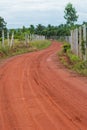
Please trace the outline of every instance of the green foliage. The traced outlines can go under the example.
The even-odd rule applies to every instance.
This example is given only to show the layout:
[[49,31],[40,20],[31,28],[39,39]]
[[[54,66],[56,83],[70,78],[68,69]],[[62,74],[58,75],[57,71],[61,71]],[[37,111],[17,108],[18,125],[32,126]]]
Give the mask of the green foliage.
[[85,55],[85,46],[86,42],[83,40],[82,39],[81,46],[81,50],[83,55]]
[[30,34],[34,34],[35,33],[35,29],[34,25],[30,25],[29,30],[30,30]]
[[7,31],[6,26],[7,23],[5,22],[4,18],[0,17],[0,38],[2,35],[2,30],[4,30],[6,32]]
[[0,41],[2,41],[2,37],[0,37]]
[[16,39],[15,42],[14,46],[10,48],[9,46],[8,48],[7,41],[5,41],[5,47],[2,47],[0,44],[0,58],[1,58],[5,57],[3,58],[16,55],[26,53],[28,52],[40,50],[46,48],[51,45],[51,42],[47,40],[39,41],[35,41],[29,42],[26,46],[23,41],[21,42],[20,40]]
[[65,36],[69,36],[70,34],[70,27],[68,25],[64,24],[62,24],[58,26],[53,26],[49,24],[47,27],[40,24],[38,24],[35,28],[34,25],[30,25],[29,29],[28,27],[27,29],[24,25],[23,28],[18,29],[20,28],[16,29],[11,29],[9,30],[10,34],[10,38],[13,31],[14,33],[14,38],[16,39],[20,39],[18,40],[22,39],[23,40],[25,36],[25,33],[30,34],[34,34],[47,36],[45,37],[49,39],[50,38],[52,37],[50,36],[58,36],[56,37]]
[[72,53],[70,49],[69,48],[65,54],[62,50],[60,54],[59,52],[59,57],[61,61],[67,68],[71,69],[80,74],[83,75],[87,76],[87,61],[84,61],[79,58],[79,57]]
[[36,40],[38,41],[31,41],[30,45],[40,50],[43,49],[48,48],[46,47],[50,46],[51,42],[47,40],[40,41]]
[[87,67],[87,61],[82,61],[78,62],[77,65],[76,63],[74,68],[79,70],[86,69]]
[[1,45],[0,49],[0,53],[3,54],[2,56],[6,56],[5,55],[8,56],[9,52],[9,47],[8,46],[2,47]]
[[4,20],[4,18],[0,17],[0,29],[5,29],[6,28],[6,24],[7,24]]
[[73,70],[74,70],[79,73],[87,76],[87,61],[78,61],[80,62],[76,62],[78,63],[73,66]]
[[68,59],[69,59],[72,64],[75,64],[79,62],[80,60],[80,58],[71,52],[70,48],[67,52]]
[[14,33],[14,37],[15,39],[24,40],[26,32],[28,35],[33,34],[42,35],[46,36],[47,39],[51,39],[50,38],[52,39],[52,37],[55,39],[59,39],[62,35],[62,37],[66,36],[70,36],[70,30],[75,28],[79,26],[80,25],[76,25],[73,27],[72,28],[66,24],[61,24],[58,26],[54,26],[49,24],[48,26],[45,26],[41,24],[38,24],[35,28],[34,25],[30,25],[27,29],[24,25],[22,28],[14,29],[9,29],[10,37],[11,37],[13,31]]
[[78,17],[77,13],[75,9],[71,3],[68,3],[65,8],[64,12],[65,14],[64,18],[66,19],[68,25],[72,26],[73,24],[74,26],[74,22],[76,22],[78,18]]
[[63,52],[66,53],[68,49],[69,51],[70,48],[70,44],[68,43],[64,43],[63,46]]
[[43,31],[45,30],[45,26],[40,24],[38,24],[35,30],[35,33],[39,35],[43,35]]

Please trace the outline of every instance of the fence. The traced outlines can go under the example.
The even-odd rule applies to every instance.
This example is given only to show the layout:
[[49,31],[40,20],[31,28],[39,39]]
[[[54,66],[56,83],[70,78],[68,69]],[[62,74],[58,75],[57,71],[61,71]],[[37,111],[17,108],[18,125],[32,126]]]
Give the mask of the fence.
[[76,55],[82,59],[87,60],[87,29],[86,25],[84,25],[80,26],[80,27],[73,30],[71,30],[71,36],[66,36],[65,40],[71,44],[71,48],[72,52],[76,54]]
[[[24,37],[24,44],[28,45],[26,44],[33,40],[45,40],[45,36],[33,34],[28,34],[26,33]],[[11,47],[15,44],[14,33],[13,31],[11,35],[9,34],[9,30],[7,33],[7,37],[6,38],[8,43],[6,44],[10,47]],[[1,46],[4,47],[5,47],[5,34],[3,29],[2,32],[2,37]]]

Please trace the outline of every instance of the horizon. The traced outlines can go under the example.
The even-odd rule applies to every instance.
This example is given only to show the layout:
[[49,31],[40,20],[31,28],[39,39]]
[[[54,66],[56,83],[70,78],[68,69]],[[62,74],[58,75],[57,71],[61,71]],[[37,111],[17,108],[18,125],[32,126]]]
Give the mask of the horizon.
[[65,24],[66,22],[66,20],[64,18],[64,11],[65,7],[69,2],[72,3],[76,10],[78,15],[79,15],[78,22],[77,20],[76,24],[82,24],[84,20],[86,23],[87,19],[87,8],[86,10],[87,1],[83,1],[77,0],[78,1],[72,0],[62,0],[58,2],[57,0],[17,0],[13,1],[9,0],[2,0],[4,1],[0,1],[0,16],[4,18],[4,19],[7,23],[7,28],[11,29],[12,28],[22,28],[23,26],[28,27],[32,24],[33,25],[35,26],[39,24],[46,26],[49,24],[53,25],[54,26],[59,26],[61,24]]

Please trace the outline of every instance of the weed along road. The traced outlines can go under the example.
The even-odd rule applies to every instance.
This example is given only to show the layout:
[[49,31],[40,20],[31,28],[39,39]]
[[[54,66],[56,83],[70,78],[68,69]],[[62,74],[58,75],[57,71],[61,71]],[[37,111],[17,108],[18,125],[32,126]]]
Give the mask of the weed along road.
[[78,76],[63,67],[58,59],[57,54],[58,50],[60,50],[61,46],[61,44],[54,41],[53,40],[53,44],[48,48],[44,50],[17,56],[8,60],[4,63],[0,65],[0,130],[87,130],[87,80],[83,77]]

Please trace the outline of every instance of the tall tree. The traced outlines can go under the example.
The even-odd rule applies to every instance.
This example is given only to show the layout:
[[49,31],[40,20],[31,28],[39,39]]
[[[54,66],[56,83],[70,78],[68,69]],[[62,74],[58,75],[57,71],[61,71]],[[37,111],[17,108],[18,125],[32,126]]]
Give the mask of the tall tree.
[[5,29],[6,28],[6,24],[7,24],[4,20],[4,18],[0,17],[0,29]]
[[36,34],[41,35],[43,35],[43,32],[45,28],[46,27],[40,24],[38,24],[36,28]]
[[23,33],[26,32],[26,28],[27,27],[23,26],[22,31]]
[[77,21],[78,17],[76,9],[75,9],[71,3],[68,3],[65,8],[64,12],[65,14],[64,18],[66,19],[68,25],[73,26],[71,25],[75,25],[73,24]]
[[4,30],[6,32],[7,31],[6,26],[7,23],[4,21],[4,18],[0,17],[0,38],[2,35],[2,30]]
[[31,34],[34,34],[35,29],[34,25],[30,25],[29,29]]

